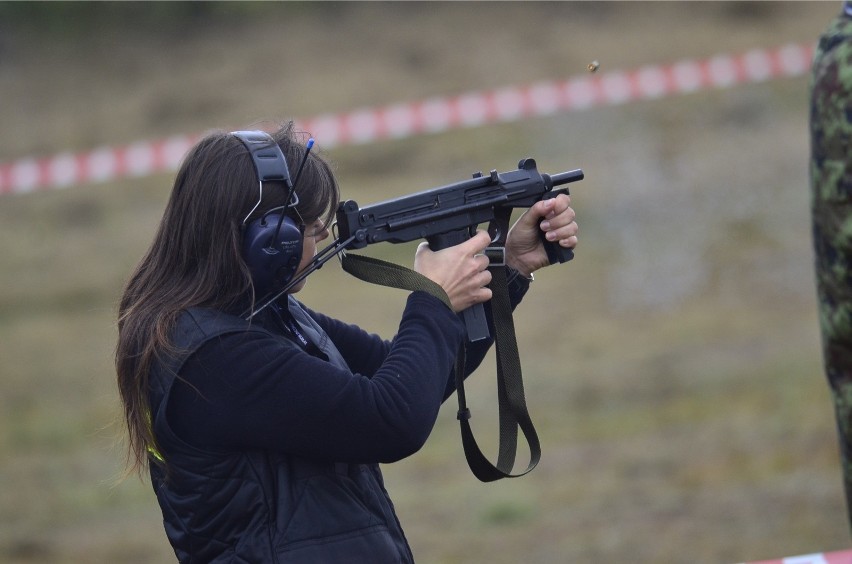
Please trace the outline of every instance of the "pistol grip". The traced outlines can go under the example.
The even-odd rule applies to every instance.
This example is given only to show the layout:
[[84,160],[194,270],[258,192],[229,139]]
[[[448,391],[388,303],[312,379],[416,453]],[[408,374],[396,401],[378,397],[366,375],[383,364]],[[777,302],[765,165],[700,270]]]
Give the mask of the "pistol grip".
[[[479,303],[472,306],[462,311],[461,315],[466,327],[468,340],[469,342],[473,342],[488,338],[490,333],[483,304]],[[475,231],[475,226],[471,228],[426,237],[430,247],[434,252],[463,242],[469,239]]]
[[574,258],[574,253],[572,249],[562,247],[556,242],[547,241],[544,231],[539,230],[539,236],[543,243],[544,248],[547,254],[550,264],[563,263],[570,261]]
[[[548,257],[550,264],[563,263],[570,261],[574,258],[574,254],[573,249],[569,249],[562,247],[556,242],[551,242],[546,239],[545,232],[539,229],[539,237],[541,240]],[[545,200],[553,198],[562,193],[569,194],[568,188],[564,189],[547,192],[542,199]],[[543,221],[543,217],[539,222]]]

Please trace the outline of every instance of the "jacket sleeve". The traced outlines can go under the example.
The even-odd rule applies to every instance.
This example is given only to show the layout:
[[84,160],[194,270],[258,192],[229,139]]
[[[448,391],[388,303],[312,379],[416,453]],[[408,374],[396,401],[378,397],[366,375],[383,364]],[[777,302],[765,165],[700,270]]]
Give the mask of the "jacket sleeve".
[[370,345],[365,364],[373,364],[378,356],[385,357],[370,376],[340,368],[306,353],[282,337],[254,332],[227,335],[207,342],[187,361],[172,391],[167,416],[177,435],[194,446],[241,449],[256,448],[276,450],[316,459],[351,463],[390,462],[409,456],[421,448],[435,422],[458,347],[464,337],[464,328],[458,317],[431,295],[415,291],[408,299],[397,336],[391,344],[377,344],[374,338],[357,337]]

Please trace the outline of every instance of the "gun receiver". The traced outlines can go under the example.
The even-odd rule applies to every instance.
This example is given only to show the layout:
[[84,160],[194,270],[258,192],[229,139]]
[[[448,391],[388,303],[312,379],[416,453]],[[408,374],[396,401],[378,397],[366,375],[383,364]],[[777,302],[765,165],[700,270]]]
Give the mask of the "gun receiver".
[[[481,223],[490,222],[491,240],[501,248],[505,242],[513,208],[528,208],[538,201],[568,192],[567,188],[554,191],[554,187],[582,180],[585,174],[579,169],[552,175],[539,173],[534,159],[528,158],[520,161],[517,170],[500,173],[493,169],[487,177],[478,173],[471,179],[380,202],[361,208],[355,201],[349,200],[341,203],[336,214],[339,240],[353,239],[345,248],[358,249],[379,242],[402,243],[425,238],[434,251],[458,244],[470,238]],[[489,337],[489,332],[482,304],[478,304],[462,312],[467,328],[469,340],[474,341]],[[551,263],[566,262],[573,258],[573,252],[545,239],[544,232],[539,232]]]

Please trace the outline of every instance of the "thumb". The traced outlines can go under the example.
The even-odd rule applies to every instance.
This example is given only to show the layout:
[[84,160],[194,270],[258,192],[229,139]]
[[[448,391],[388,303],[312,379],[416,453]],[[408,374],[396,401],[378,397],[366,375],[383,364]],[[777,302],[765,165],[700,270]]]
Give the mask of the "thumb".
[[554,198],[544,200],[540,200],[523,213],[518,222],[533,228],[537,228],[540,220],[549,216],[554,212],[556,204],[556,199]]

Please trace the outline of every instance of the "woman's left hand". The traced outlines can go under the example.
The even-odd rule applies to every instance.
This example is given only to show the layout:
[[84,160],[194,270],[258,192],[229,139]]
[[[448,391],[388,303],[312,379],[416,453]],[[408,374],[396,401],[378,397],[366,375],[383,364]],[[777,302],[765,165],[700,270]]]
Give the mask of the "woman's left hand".
[[511,228],[508,234],[505,248],[507,265],[517,270],[525,277],[529,277],[532,272],[550,264],[547,255],[538,232],[543,230],[548,241],[555,242],[563,248],[574,248],[577,244],[578,225],[575,220],[575,212],[570,206],[570,196],[561,194],[554,198],[537,202],[524,213]]

